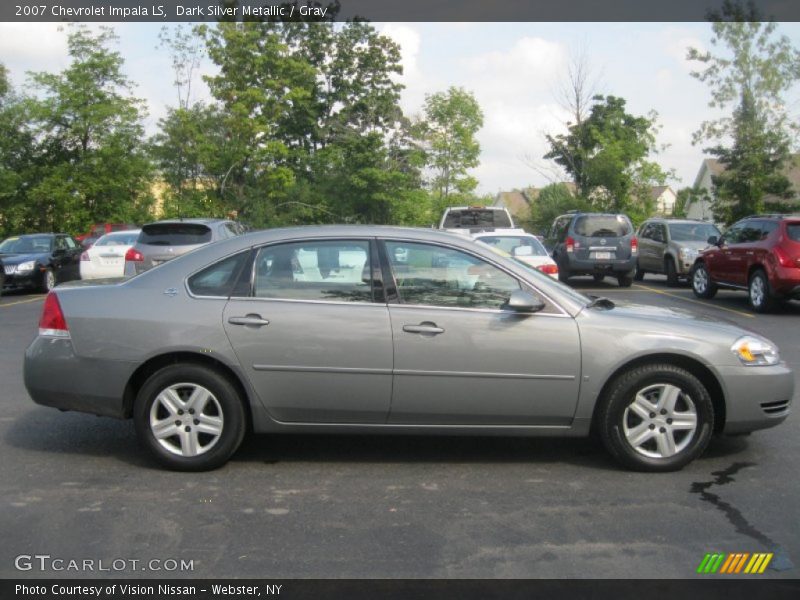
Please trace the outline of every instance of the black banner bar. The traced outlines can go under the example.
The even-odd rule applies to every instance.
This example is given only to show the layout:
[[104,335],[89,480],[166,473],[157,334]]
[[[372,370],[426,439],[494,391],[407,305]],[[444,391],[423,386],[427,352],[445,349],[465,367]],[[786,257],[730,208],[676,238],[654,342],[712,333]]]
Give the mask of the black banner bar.
[[128,598],[176,598],[196,600],[216,600],[222,598],[237,598],[244,600],[278,598],[289,600],[379,599],[388,600],[396,598],[405,600],[457,598],[461,600],[478,599],[528,600],[534,598],[566,600],[579,599],[656,600],[682,598],[702,598],[706,600],[796,600],[800,595],[800,580],[759,579],[740,577],[720,577],[685,580],[448,580],[328,580],[324,579],[302,580],[287,579],[259,580],[106,580],[0,580],[0,598],[6,600],[27,598],[34,600],[83,600],[90,598],[105,600]]
[[[332,20],[341,21],[359,18],[377,22],[685,22],[706,20],[711,11],[720,11],[722,0],[173,0],[4,0],[0,5],[0,21],[15,22],[58,22],[62,21],[105,22],[211,22],[222,20],[282,21],[287,20]],[[765,20],[800,21],[800,3],[796,0],[751,0]]]

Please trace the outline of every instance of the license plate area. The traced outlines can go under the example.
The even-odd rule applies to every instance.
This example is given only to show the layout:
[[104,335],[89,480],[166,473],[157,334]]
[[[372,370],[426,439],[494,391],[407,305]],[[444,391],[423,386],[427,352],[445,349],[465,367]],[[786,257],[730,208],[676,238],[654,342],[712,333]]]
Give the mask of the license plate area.
[[615,253],[610,252],[606,251],[599,251],[590,253],[590,258],[598,260],[610,260],[615,257]]

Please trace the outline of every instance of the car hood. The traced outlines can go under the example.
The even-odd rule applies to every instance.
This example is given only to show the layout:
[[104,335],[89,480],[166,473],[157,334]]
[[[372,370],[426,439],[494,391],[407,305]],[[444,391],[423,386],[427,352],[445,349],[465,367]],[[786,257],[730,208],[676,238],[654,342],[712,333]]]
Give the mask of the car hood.
[[674,244],[679,247],[694,249],[699,251],[703,250],[709,246],[706,241],[675,241]]
[[619,322],[618,327],[636,328],[643,331],[648,330],[661,333],[691,337],[703,337],[718,336],[735,339],[746,334],[763,336],[732,321],[720,318],[714,318],[685,309],[661,307],[641,304],[620,302],[615,304],[614,309],[587,309],[593,313],[599,313],[604,318]]
[[0,258],[4,265],[15,265],[34,260],[41,260],[46,261],[49,254],[47,253],[27,253],[23,254],[0,254]]

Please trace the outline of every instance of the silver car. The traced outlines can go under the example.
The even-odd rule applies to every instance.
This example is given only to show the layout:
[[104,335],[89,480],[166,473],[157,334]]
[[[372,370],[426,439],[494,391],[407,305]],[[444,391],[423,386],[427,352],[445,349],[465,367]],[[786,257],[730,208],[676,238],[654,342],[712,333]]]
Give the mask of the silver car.
[[266,230],[214,243],[124,282],[104,285],[60,286],[46,298],[38,335],[25,353],[25,384],[35,403],[133,420],[140,440],[161,464],[183,471],[217,468],[233,455],[247,432],[461,434],[530,436],[585,436],[595,430],[613,455],[628,468],[651,471],[678,470],[703,452],[713,432],[742,433],[778,425],[788,416],[793,395],[794,376],[770,341],[731,324],[680,311],[639,305],[616,305],[607,299],[586,297],[553,279],[459,236],[430,230],[357,226],[333,226]]
[[240,235],[243,231],[240,225],[234,221],[215,219],[177,219],[154,222],[143,226],[136,242],[125,254],[124,276],[129,277],[134,276],[162,263],[166,262],[208,243]]
[[713,236],[718,238],[721,234],[716,226],[709,222],[685,219],[655,218],[646,221],[640,226],[638,234],[639,242],[639,252],[635,279],[641,281],[646,273],[664,273],[667,277],[667,284],[672,287],[678,284],[679,278],[688,276],[700,251],[708,246],[708,239]]

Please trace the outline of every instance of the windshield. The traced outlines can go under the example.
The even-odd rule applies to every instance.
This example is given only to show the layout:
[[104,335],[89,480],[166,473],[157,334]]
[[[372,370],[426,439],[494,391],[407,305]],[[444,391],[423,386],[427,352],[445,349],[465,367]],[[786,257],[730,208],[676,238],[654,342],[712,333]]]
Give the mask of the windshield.
[[512,225],[505,210],[479,209],[465,209],[463,210],[450,210],[447,214],[444,221],[443,228],[510,228]]
[[529,235],[522,235],[518,236],[478,236],[477,239],[487,244],[500,249],[512,255],[516,248],[531,248],[526,255],[531,256],[549,256],[543,245],[533,236]]
[[133,232],[118,233],[105,235],[97,240],[94,246],[116,246],[120,245],[131,246],[135,244],[139,235],[139,231],[131,231]]
[[14,254],[27,253],[35,253],[50,252],[52,249],[53,237],[45,236],[24,236],[20,237],[12,237],[7,239],[0,244],[0,253]]
[[630,234],[632,230],[631,226],[627,219],[621,215],[586,215],[577,217],[574,227],[574,234],[587,237],[622,237]]
[[713,224],[707,223],[673,223],[669,225],[670,236],[673,241],[693,241],[706,242],[710,236],[714,236],[718,237],[721,235],[719,231]]

